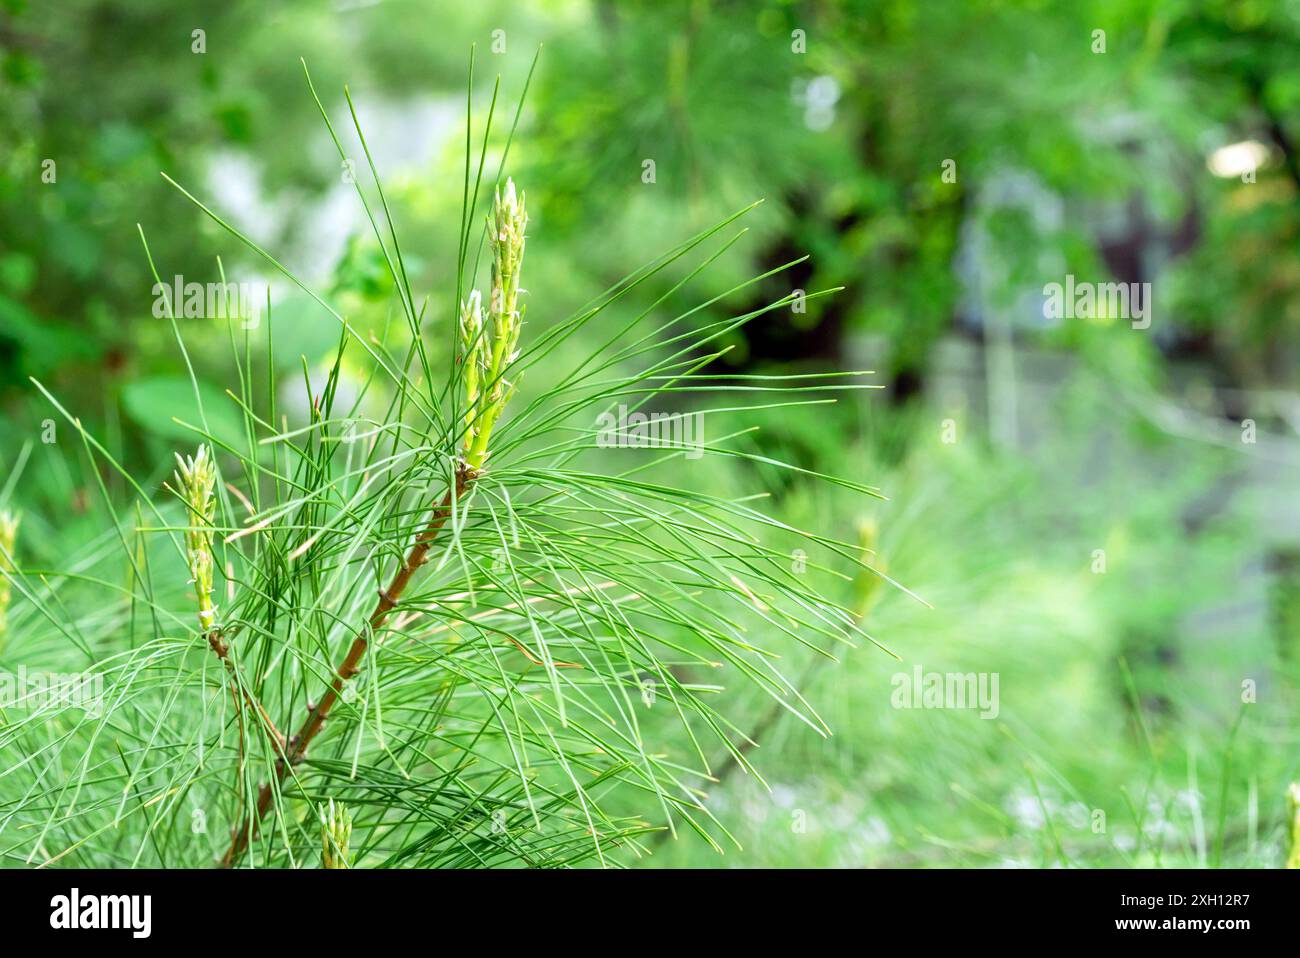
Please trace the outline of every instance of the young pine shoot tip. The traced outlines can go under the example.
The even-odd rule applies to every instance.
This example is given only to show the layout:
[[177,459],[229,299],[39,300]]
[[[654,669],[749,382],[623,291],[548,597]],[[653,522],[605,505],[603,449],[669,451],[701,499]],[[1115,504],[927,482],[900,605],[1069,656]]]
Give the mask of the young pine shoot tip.
[[216,467],[208,446],[202,443],[193,457],[183,458],[176,454],[178,468],[175,474],[177,489],[186,505],[188,524],[185,535],[186,547],[186,558],[198,603],[198,614],[201,627],[205,634],[214,628],[217,609],[212,599],[213,585],[213,524],[215,517],[215,497]]
[[516,383],[506,378],[506,374],[519,355],[518,343],[522,326],[522,312],[518,300],[523,291],[519,286],[528,218],[523,193],[516,194],[513,180],[508,178],[504,190],[497,190],[489,219],[489,241],[492,255],[491,288],[485,320],[480,292],[474,289],[462,305],[460,320],[461,357],[466,405],[466,434],[464,442],[464,465],[472,477],[480,471],[488,455],[488,445],[493,428],[514,391]]
[[332,797],[320,811],[322,850],[322,867],[328,869],[347,869],[351,868],[349,844],[352,826],[351,814],[343,805],[338,806]]
[[19,520],[19,516],[6,509],[0,509],[0,635],[3,635],[6,629],[8,609],[11,597],[10,574],[16,571],[15,550]]

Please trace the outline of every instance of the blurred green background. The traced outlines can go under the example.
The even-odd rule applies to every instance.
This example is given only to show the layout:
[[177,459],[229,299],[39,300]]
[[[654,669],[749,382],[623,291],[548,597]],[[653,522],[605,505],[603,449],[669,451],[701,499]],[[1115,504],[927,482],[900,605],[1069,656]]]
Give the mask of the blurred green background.
[[[450,302],[460,213],[466,66],[475,43],[474,109],[481,120],[500,74],[499,118],[510,118],[539,43],[544,46],[507,166],[529,197],[529,322],[559,319],[638,266],[757,198],[748,236],[655,310],[666,316],[808,252],[810,260],[721,303],[700,322],[757,308],[796,289],[844,291],[753,323],[714,371],[759,373],[871,368],[884,391],[852,394],[835,407],[738,414],[718,432],[758,425],[757,451],[878,485],[890,500],[875,504],[762,467],[702,459],[689,481],[715,489],[768,492],[776,516],[853,536],[865,525],[893,576],[930,603],[855,583],[868,631],[902,660],[867,646],[828,666],[790,651],[791,668],[835,733],[829,740],[740,694],[730,716],[762,742],[752,754],[769,787],[724,764],[710,802],[744,848],[719,855],[691,836],[657,845],[650,865],[1022,866],[1281,865],[1286,850],[1286,785],[1300,777],[1300,496],[1300,0],[1011,2],[436,2],[380,0],[179,3],[174,0],[0,1],[0,504],[22,509],[24,558],[48,568],[103,528],[96,481],[76,438],[41,441],[53,411],[28,378],[40,380],[123,461],[156,481],[193,415],[186,370],[169,323],[153,316],[153,283],[137,223],[164,278],[240,281],[270,291],[280,369],[321,368],[337,347],[337,329],[307,298],[242,249],[159,175],[163,170],[336,302],[358,328],[382,335],[394,322],[395,290],[302,76],[301,56],[339,129],[349,127],[341,87],[349,85],[388,194],[419,295]],[[893,708],[894,675],[923,671],[998,674],[999,711]],[[1050,319],[1043,287],[1075,282],[1150,284],[1149,326],[1109,313]],[[211,417],[235,372],[225,325],[181,321]],[[616,320],[652,307],[686,272],[671,269],[610,312]],[[446,342],[449,316],[429,313],[430,342]],[[281,398],[291,412],[308,401],[302,388]]]

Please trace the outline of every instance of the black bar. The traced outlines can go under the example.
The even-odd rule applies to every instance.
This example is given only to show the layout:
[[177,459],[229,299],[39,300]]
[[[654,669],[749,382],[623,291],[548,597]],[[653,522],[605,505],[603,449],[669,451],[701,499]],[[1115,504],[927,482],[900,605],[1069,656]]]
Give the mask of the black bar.
[[[688,930],[697,924],[708,936],[765,941],[776,931],[811,943],[851,936],[863,945],[901,935],[919,945],[962,940],[1059,944],[1108,939],[1183,943],[1195,937],[1224,947],[1261,932],[1272,937],[1293,934],[1298,888],[1296,874],[1282,871],[1064,870],[763,871],[705,870],[432,872],[428,871],[164,871],[0,870],[0,912],[8,941],[36,938],[201,944],[212,935],[245,936],[250,946],[322,943],[332,950],[349,943],[374,945],[457,928],[460,936],[499,930],[514,931],[522,942],[602,941],[606,935],[628,936],[628,921],[642,927],[647,941],[705,944]],[[84,914],[125,915],[116,929],[53,928],[70,910],[73,888]],[[148,936],[140,935],[143,904],[128,911],[120,897],[104,902],[99,896],[149,896]]]

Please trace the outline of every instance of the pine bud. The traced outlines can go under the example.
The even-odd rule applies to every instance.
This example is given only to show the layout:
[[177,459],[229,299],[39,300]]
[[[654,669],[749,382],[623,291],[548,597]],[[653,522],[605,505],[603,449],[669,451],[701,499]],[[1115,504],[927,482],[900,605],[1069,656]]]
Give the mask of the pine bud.
[[1289,787],[1287,794],[1287,828],[1289,851],[1285,865],[1286,869],[1300,869],[1300,783],[1292,783]]
[[[519,285],[528,219],[524,194],[517,194],[512,180],[508,179],[504,189],[497,191],[489,221],[489,243],[492,254],[492,283],[487,310],[486,328],[476,351],[466,344],[466,326],[483,329],[483,319],[474,311],[480,304],[476,291],[462,309],[461,326],[466,369],[467,399],[472,419],[465,445],[465,461],[472,470],[479,470],[487,456],[488,439],[495,424],[514,390],[514,384],[506,378],[507,371],[520,354],[517,348],[522,325],[522,311],[517,300],[522,291]],[[478,368],[471,375],[469,368],[476,360]]]
[[[518,302],[520,273],[525,244],[525,233],[528,220],[523,193],[517,197],[513,181],[508,178],[504,193],[497,191],[492,217],[491,246],[493,255],[492,286],[489,308],[493,340],[493,364],[496,372],[502,374],[518,340],[521,318]],[[495,386],[499,394],[502,388],[499,378]]]
[[349,846],[352,823],[350,813],[342,806],[336,806],[334,800],[330,798],[327,808],[321,808],[322,867],[329,869],[347,869],[351,867]]
[[484,342],[481,294],[477,289],[471,291],[467,300],[462,304],[459,324],[466,408],[466,425],[465,448],[472,447],[476,433],[476,424],[481,411],[478,407],[488,351],[487,346]]
[[175,475],[179,492],[186,504],[189,527],[185,532],[187,562],[198,601],[200,626],[206,633],[215,625],[216,607],[212,602],[213,558],[212,550],[215,503],[214,493],[216,478],[215,464],[206,445],[201,443],[195,456],[184,460],[176,453],[178,469]]
[[882,580],[878,573],[884,574],[887,570],[887,564],[883,556],[876,552],[879,531],[877,522],[872,518],[864,519],[859,525],[859,544],[861,552],[861,562],[871,566],[876,572],[861,568],[855,580],[855,611],[859,618],[865,618],[879,597]]
[[11,585],[9,575],[16,571],[15,548],[19,517],[7,510],[0,510],[0,637],[6,632],[7,612],[11,596]]

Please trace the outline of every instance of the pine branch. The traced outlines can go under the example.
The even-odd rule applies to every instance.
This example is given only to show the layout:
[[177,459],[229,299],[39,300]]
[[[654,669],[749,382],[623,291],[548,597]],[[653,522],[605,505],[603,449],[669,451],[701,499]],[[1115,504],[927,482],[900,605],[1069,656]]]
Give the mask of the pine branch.
[[366,629],[355,637],[345,657],[335,672],[335,677],[319,703],[308,708],[309,713],[274,765],[273,780],[260,786],[257,803],[252,814],[234,829],[230,845],[220,863],[221,868],[230,868],[239,860],[269,811],[279,784],[283,782],[292,766],[303,761],[312,742],[322,729],[346,682],[358,672],[369,645],[369,638],[382,627],[388,615],[397,605],[417,569],[427,561],[427,555],[443,526],[478,474],[463,464],[458,468],[452,488],[446,493],[387,588],[380,592],[378,602],[368,620]]
[[[616,305],[634,306],[647,283],[719,233],[749,207],[645,263],[568,317],[545,325],[521,356],[524,290],[520,280],[528,219],[523,196],[499,173],[484,238],[492,259],[489,289],[472,290],[468,227],[482,176],[471,177],[467,150],[467,192],[447,387],[434,388],[418,338],[407,345],[405,361],[348,321],[202,203],[202,211],[295,282],[341,323],[339,348],[322,391],[303,362],[312,418],[295,430],[277,409],[274,354],[267,322],[268,404],[258,409],[248,349],[234,351],[242,388],[228,392],[244,419],[246,451],[208,427],[183,423],[215,450],[237,457],[245,474],[247,525],[224,539],[226,578],[242,587],[223,616],[214,603],[215,464],[208,454],[177,465],[196,481],[181,498],[190,508],[183,553],[204,639],[232,676],[238,755],[207,721],[210,698],[183,693],[207,683],[190,665],[192,642],[174,638],[179,576],[155,589],[146,556],[127,555],[133,574],[123,601],[100,615],[74,616],[24,593],[43,615],[48,636],[79,648],[82,628],[145,636],[103,660],[113,704],[156,701],[149,719],[172,734],[122,756],[99,757],[98,720],[87,715],[51,748],[50,766],[38,772],[12,813],[40,832],[25,854],[51,862],[138,864],[147,853],[165,867],[206,846],[190,841],[190,810],[222,806],[231,828],[220,866],[235,867],[259,845],[258,865],[280,865],[322,845],[290,807],[310,794],[371,811],[340,862],[371,867],[447,867],[619,865],[609,849],[643,853],[657,828],[644,814],[610,813],[611,792],[648,796],[669,825],[679,821],[714,847],[727,830],[701,801],[695,778],[714,740],[735,756],[734,726],[709,704],[708,688],[679,677],[687,665],[727,670],[816,729],[824,726],[777,667],[783,641],[816,648],[853,639],[853,615],[788,570],[791,545],[802,542],[861,566],[852,543],[789,525],[752,506],[753,497],[712,492],[714,473],[666,483],[646,474],[701,455],[832,483],[868,496],[876,490],[729,447],[745,431],[660,443],[660,452],[611,473],[583,465],[601,408],[653,412],[660,401],[724,391],[799,392],[871,387],[803,383],[804,377],[712,377],[697,373],[724,351],[721,338],[789,302],[696,324],[692,318],[744,288],[798,264],[789,262],[660,322],[660,306],[734,242],[729,239],[557,377],[546,379],[508,419],[502,414],[525,372],[557,352]],[[410,639],[356,709],[336,710],[380,629]],[[385,203],[388,234],[370,217],[415,337],[424,335]],[[444,611],[419,608],[409,586],[438,542],[450,515],[461,563],[428,563],[423,587]],[[334,410],[346,349],[358,343],[372,363],[348,410]],[[78,562],[78,590],[103,590],[114,538],[105,533]],[[412,516],[406,490],[427,488],[423,463],[454,459],[458,466],[440,500],[421,492]],[[248,715],[263,725],[276,745],[255,786],[250,780]],[[96,455],[146,502],[149,483],[137,481],[46,392]],[[190,761],[193,748],[237,759],[237,799],[212,779],[217,764]],[[0,730],[0,749],[33,749],[28,739],[49,720],[40,715]],[[649,677],[661,684],[669,709],[645,715],[631,693]],[[256,670],[285,732],[281,734],[257,701],[263,693],[239,679],[245,668]],[[325,655],[304,673],[289,659],[300,636]],[[81,800],[50,816],[50,783],[76,787]],[[170,788],[123,811],[120,797],[156,779]],[[401,563],[376,583],[366,557],[374,546]],[[352,749],[347,760],[314,743],[330,718],[344,723],[326,745]],[[389,408],[361,417],[361,402],[373,390]],[[364,437],[334,431],[364,421],[374,428]],[[740,408],[769,409],[807,404],[801,398]],[[347,846],[340,831],[325,848],[331,858]],[[473,523],[454,514],[473,495]],[[152,502],[160,533],[175,528]],[[261,833],[273,819],[283,845]],[[310,781],[294,772],[311,755]],[[724,418],[737,408],[700,410]]]

